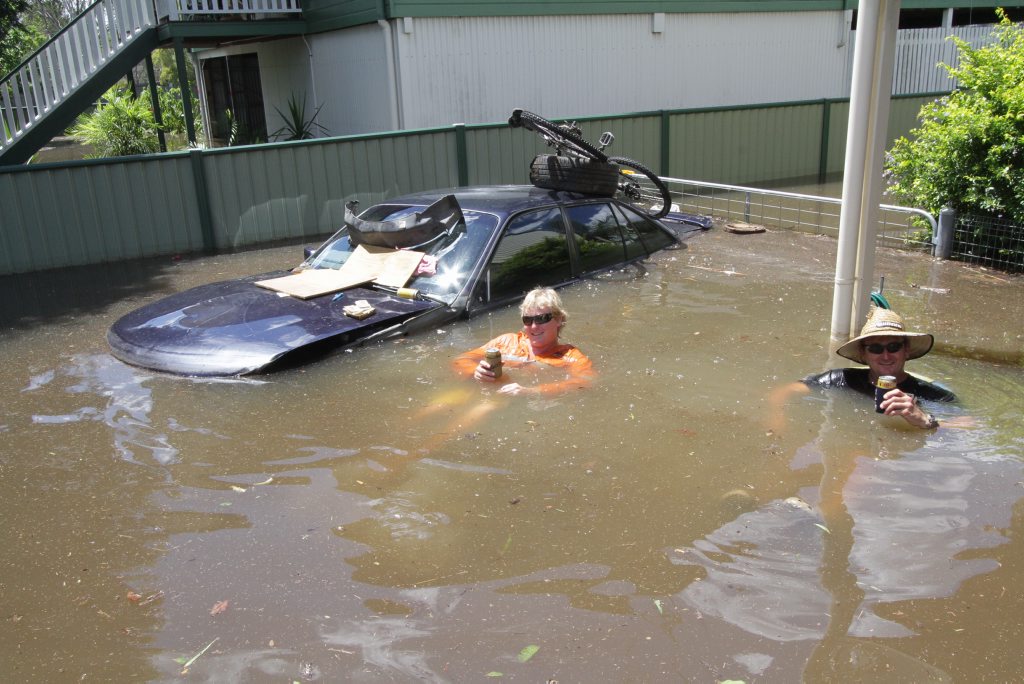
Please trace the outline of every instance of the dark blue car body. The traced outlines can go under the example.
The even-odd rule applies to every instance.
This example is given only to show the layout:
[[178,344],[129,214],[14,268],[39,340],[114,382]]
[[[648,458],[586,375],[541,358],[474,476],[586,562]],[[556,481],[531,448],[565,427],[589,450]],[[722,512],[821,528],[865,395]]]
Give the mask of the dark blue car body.
[[[521,186],[487,186],[420,193],[387,200],[360,215],[379,221],[422,209],[446,195],[454,195],[465,216],[457,234],[423,250],[437,257],[438,272],[414,277],[407,285],[419,293],[413,298],[399,297],[395,289],[373,285],[306,299],[288,296],[254,285],[256,281],[288,274],[282,271],[198,286],[144,306],[115,321],[107,335],[113,355],[127,363],[158,371],[191,376],[232,376],[268,371],[327,351],[423,329],[512,303],[536,285],[561,286],[597,272],[643,259],[656,251],[679,245],[679,232],[704,228],[699,217],[671,215],[659,223],[610,198]],[[337,268],[352,250],[345,228],[322,245],[305,263],[308,268]],[[363,321],[345,315],[342,307],[365,299],[376,311]]]

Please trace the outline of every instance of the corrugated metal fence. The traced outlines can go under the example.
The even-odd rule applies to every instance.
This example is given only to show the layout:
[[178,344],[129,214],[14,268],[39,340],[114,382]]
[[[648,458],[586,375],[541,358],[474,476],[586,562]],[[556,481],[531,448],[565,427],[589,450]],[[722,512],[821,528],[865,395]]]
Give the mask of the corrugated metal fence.
[[[279,240],[313,238],[332,233],[341,222],[345,203],[355,198],[365,205],[381,199],[416,190],[472,184],[527,183],[529,162],[543,147],[537,136],[499,123],[185,152],[125,158],[0,168],[0,275],[168,254],[238,248]],[[661,174],[727,183],[752,184],[840,173],[843,167],[848,100],[824,100],[734,108],[639,113],[580,119],[585,137],[595,141],[603,130],[615,133],[614,154],[640,160]],[[918,108],[935,96],[923,95],[893,99],[889,136],[904,135],[913,126]]]

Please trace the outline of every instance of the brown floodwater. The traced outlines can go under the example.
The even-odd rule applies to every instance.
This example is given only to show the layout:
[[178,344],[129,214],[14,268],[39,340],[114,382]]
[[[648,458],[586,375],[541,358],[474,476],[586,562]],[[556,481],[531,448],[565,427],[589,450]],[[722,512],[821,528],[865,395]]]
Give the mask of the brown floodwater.
[[741,237],[715,229],[635,270],[610,275],[562,291],[572,317],[562,337],[588,352],[601,375],[594,387],[556,398],[503,397],[451,373],[452,357],[518,325],[514,309],[249,380],[203,381],[154,374],[122,364],[109,356],[103,334],[116,317],[147,301],[199,283],[291,265],[301,258],[296,246],[193,259],[159,260],[0,279],[0,394],[0,661],[5,681],[163,681],[207,681],[480,681],[579,682],[1008,681],[1020,679],[1024,568],[1024,278],[887,250],[877,258],[887,298],[914,326],[937,333],[937,349],[908,367],[954,389],[962,402],[933,408],[938,416],[965,424],[924,433],[875,414],[869,400],[839,392],[793,395],[777,417],[766,400],[772,389],[826,367],[836,241],[828,238],[777,231]]

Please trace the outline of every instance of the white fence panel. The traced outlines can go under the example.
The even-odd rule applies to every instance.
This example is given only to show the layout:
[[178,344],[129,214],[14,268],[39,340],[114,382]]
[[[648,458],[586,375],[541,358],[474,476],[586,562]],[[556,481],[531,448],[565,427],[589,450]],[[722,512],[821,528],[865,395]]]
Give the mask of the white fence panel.
[[893,94],[909,94],[952,90],[957,87],[957,83],[939,63],[957,67],[959,63],[957,48],[950,36],[956,36],[976,48],[993,43],[993,25],[974,25],[953,28],[951,31],[943,28],[909,29],[900,30],[897,37],[893,84]]

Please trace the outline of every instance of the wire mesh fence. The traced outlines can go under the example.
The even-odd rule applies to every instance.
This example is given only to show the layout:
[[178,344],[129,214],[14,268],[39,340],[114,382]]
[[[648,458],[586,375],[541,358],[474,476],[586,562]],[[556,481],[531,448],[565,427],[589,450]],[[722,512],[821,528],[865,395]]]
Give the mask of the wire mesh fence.
[[957,215],[953,239],[952,258],[974,264],[992,267],[1011,272],[1024,272],[1024,226],[1016,225],[1006,219],[977,215],[965,215]]
[[[680,211],[711,216],[723,223],[738,222],[837,236],[839,229],[841,199],[790,192],[681,179],[663,178],[670,189],[674,203]],[[877,245],[882,246],[932,252],[932,236],[936,231],[936,221],[932,215],[920,209],[881,204],[878,212]]]

